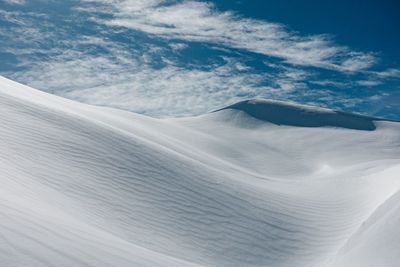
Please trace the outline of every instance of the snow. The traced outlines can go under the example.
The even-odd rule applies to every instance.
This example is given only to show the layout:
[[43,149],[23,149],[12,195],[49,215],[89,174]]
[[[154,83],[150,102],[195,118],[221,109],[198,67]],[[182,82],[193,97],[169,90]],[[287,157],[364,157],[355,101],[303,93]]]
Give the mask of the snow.
[[[370,267],[381,266],[395,267],[399,266],[400,236],[400,232],[399,228],[400,222],[400,192],[397,192],[382,204],[366,221],[360,228],[350,239],[340,251],[335,259],[333,266],[349,267],[358,266]],[[399,176],[400,172],[400,167],[388,169],[384,175],[395,175]]]
[[283,266],[399,266],[400,220],[399,198],[400,178],[400,123],[276,101],[255,100],[242,102],[215,112],[196,117],[176,119],[155,119],[124,111],[87,105],[56,97],[0,77],[0,180],[0,266]]

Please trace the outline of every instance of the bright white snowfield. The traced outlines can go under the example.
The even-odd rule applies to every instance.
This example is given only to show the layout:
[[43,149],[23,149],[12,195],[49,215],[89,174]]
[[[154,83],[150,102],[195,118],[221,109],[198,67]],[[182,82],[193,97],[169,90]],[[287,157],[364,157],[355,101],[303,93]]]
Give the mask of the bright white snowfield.
[[312,266],[343,267],[400,267],[400,123],[273,101],[247,101],[198,117],[179,119],[156,119],[118,110],[81,104],[45,93],[0,77],[0,266],[135,266],[232,266],[305,267]]

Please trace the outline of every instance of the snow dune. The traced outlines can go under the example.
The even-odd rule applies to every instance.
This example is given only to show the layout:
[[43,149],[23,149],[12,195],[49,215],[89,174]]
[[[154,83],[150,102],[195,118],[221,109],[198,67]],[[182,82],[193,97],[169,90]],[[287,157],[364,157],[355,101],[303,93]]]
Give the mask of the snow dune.
[[400,123],[287,103],[261,100],[246,101],[199,117],[175,119],[156,119],[114,109],[85,105],[44,93],[0,77],[0,180],[0,266],[296,266],[399,266],[400,218],[399,200],[400,176]]

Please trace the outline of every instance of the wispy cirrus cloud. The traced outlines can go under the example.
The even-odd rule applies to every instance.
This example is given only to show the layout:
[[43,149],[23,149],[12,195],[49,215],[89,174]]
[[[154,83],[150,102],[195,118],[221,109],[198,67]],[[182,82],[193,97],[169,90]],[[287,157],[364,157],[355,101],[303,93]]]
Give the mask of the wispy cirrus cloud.
[[8,4],[17,5],[22,5],[26,3],[26,1],[24,0],[0,0]]
[[375,75],[380,78],[400,78],[400,69],[395,69],[391,68],[386,70],[378,72],[371,72]]
[[83,0],[83,3],[98,3],[103,4],[101,9],[94,10],[93,6],[80,7],[80,11],[99,11],[113,15],[107,19],[96,19],[96,21],[111,26],[117,26],[129,28],[170,39],[180,39],[188,41],[207,42],[249,51],[281,59],[292,64],[330,69],[345,72],[355,72],[370,68],[376,61],[376,57],[371,53],[353,51],[348,47],[337,45],[326,35],[318,35],[304,36],[288,29],[283,25],[255,19],[244,18],[231,12],[219,12],[211,2],[151,0],[150,1],[126,0],[116,1],[112,0]]
[[[242,71],[236,61],[227,58],[224,64],[201,70],[197,69],[187,69],[172,65],[157,69],[146,63],[146,59],[135,59],[113,54],[109,56],[87,55],[75,51],[58,56],[51,61],[38,63],[37,67],[14,76],[15,79],[24,81],[34,87],[45,89],[50,92],[79,101],[96,105],[109,106],[141,113],[157,117],[180,116],[185,116],[204,113],[225,105],[238,101],[244,97],[268,96],[274,90],[278,91],[278,88],[261,85],[266,76]],[[114,50],[119,54],[120,50]]]

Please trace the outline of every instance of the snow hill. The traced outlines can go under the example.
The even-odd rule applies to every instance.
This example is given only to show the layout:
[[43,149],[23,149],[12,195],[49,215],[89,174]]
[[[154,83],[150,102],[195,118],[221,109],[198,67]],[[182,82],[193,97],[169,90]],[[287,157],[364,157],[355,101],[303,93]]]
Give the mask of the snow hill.
[[0,77],[0,266],[264,266],[277,267],[300,266],[357,267],[400,266],[400,123],[276,101],[253,100],[243,102],[199,117],[176,119],[155,119],[128,112],[78,103],[39,91]]

